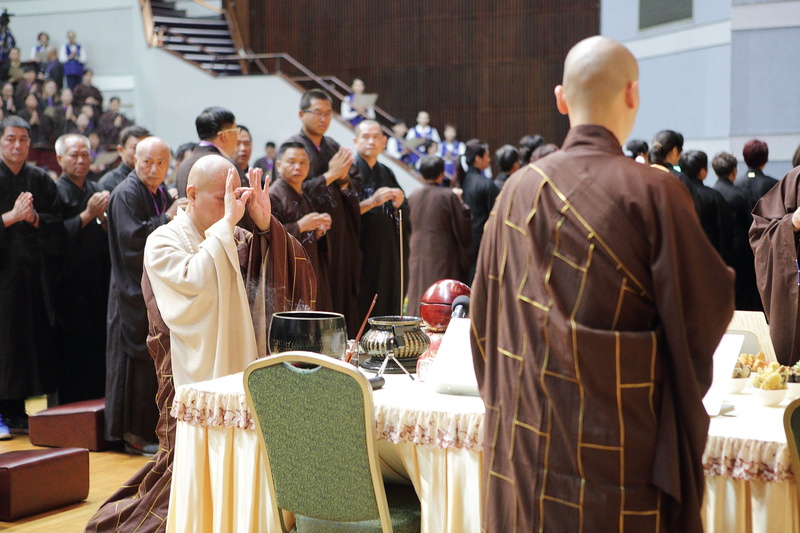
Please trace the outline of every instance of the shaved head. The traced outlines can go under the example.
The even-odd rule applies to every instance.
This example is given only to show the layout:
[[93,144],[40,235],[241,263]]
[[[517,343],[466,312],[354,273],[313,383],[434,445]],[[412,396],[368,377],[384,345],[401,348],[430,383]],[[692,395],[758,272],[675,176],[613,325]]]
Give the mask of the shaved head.
[[204,191],[217,182],[221,182],[224,186],[228,170],[234,166],[230,161],[218,155],[212,154],[203,157],[196,161],[190,170],[187,183],[187,187],[192,186],[199,191]]
[[625,88],[627,84],[638,79],[638,68],[635,58],[623,45],[611,39],[600,36],[596,36],[581,41],[571,49],[566,58],[562,83],[567,100],[572,108],[584,106],[595,107],[610,104]]
[[638,68],[637,61],[628,49],[619,42],[600,36],[594,36],[581,41],[570,50],[565,60],[562,84],[555,89],[559,111],[569,115],[572,127],[579,124],[598,124],[606,127],[617,135],[622,143],[632,128],[638,106]]
[[208,155],[197,160],[190,170],[187,183],[187,192],[188,204],[186,213],[201,233],[223,218],[225,211],[226,180],[230,169],[234,169],[237,188],[239,184],[239,177],[232,162],[218,155]]
[[169,152],[169,145],[161,139],[153,136],[149,136],[141,140],[137,143],[136,151],[135,152],[137,157],[141,157],[154,149],[158,151],[162,151],[165,149]]

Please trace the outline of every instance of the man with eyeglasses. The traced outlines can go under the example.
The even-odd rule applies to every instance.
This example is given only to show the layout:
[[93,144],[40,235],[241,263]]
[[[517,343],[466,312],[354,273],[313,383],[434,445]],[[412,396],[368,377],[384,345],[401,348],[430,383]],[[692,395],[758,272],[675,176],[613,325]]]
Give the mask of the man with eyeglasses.
[[359,313],[358,298],[361,259],[360,242],[360,212],[358,192],[350,184],[348,172],[353,162],[352,149],[342,147],[330,137],[325,136],[332,118],[332,101],[330,95],[320,89],[312,89],[303,94],[300,103],[299,117],[302,124],[301,132],[284,141],[302,143],[309,155],[310,165],[308,175],[302,186],[304,195],[311,201],[313,211],[330,215],[332,220],[330,228],[327,232],[330,262],[329,271],[329,281],[333,310],[344,314],[350,338],[354,337],[363,318]]
[[[237,147],[239,131],[234,114],[230,111],[221,107],[210,107],[203,110],[195,121],[197,133],[200,141],[198,146],[190,157],[181,164],[177,172],[176,185],[178,196],[183,198],[187,196],[186,191],[189,173],[196,161],[205,156],[211,154],[220,155],[237,165],[233,158]],[[241,186],[248,186],[249,182],[244,172],[238,167]]]

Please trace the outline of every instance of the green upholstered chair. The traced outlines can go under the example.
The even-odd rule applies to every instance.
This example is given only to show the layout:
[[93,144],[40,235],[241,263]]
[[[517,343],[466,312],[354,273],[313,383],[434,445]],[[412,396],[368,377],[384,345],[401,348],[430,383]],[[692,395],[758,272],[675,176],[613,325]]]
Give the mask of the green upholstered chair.
[[[784,426],[791,460],[792,470],[796,480],[800,480],[800,402],[800,398],[792,401],[787,407],[784,414]],[[800,501],[800,490],[797,490],[798,501]],[[800,481],[797,483],[800,487]]]
[[[249,365],[244,374],[244,387],[264,453],[273,508],[277,508],[283,531],[288,532],[281,509],[295,513],[297,533],[353,531],[402,532],[420,530],[420,505],[412,486],[384,486],[376,449],[372,389],[367,379],[353,366],[326,356],[305,352],[286,352],[259,360]],[[304,369],[293,364],[303,362]]]

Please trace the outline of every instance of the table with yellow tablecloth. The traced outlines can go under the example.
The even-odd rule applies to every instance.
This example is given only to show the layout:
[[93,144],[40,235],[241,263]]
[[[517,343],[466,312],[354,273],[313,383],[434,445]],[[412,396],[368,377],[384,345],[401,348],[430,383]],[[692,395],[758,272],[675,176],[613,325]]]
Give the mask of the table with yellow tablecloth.
[[[171,414],[177,421],[174,471],[168,525],[170,532],[281,531],[271,506],[261,450],[243,390],[242,374],[237,374],[177,389]],[[428,385],[401,375],[388,375],[385,387],[373,393],[378,449],[385,479],[411,481],[422,504],[422,531],[432,533],[467,533],[479,531],[483,404],[479,397],[438,394]],[[706,532],[747,532],[800,531],[797,497],[781,418],[788,399],[778,407],[760,407],[750,389],[727,398],[737,407],[731,414],[712,418],[703,463],[706,476],[706,492],[703,516]]]
[[[241,373],[178,388],[171,412],[177,423],[168,530],[178,532],[281,531],[269,501],[262,455],[251,413],[246,404]],[[422,503],[422,532],[465,533],[479,530],[479,485],[481,462],[481,430],[484,408],[481,398],[438,394],[427,386],[404,375],[386,375],[386,387],[373,393],[378,447],[385,479],[412,483]]]
[[725,400],[735,406],[734,411],[712,418],[703,459],[706,489],[703,515],[706,532],[729,533],[763,533],[800,531],[800,515],[796,490],[783,423],[783,414],[789,398],[774,407],[763,407],[757,400],[754,390],[747,388],[739,394],[728,395]]

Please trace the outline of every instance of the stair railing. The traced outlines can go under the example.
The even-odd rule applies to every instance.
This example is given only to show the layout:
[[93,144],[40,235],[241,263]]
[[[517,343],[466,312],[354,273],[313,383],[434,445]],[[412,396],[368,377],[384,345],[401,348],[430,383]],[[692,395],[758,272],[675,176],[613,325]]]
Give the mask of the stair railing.
[[216,7],[202,0],[193,0],[193,2],[217,14],[223,14],[224,10]]
[[150,0],[139,0],[146,40],[148,47],[155,47],[159,45],[158,37],[154,22]]
[[[283,53],[271,53],[255,54],[250,51],[246,51],[239,26],[235,16],[234,1],[224,0],[226,9],[220,10],[201,0],[193,0],[197,3],[215,12],[224,14],[229,27],[237,54],[231,55],[222,55],[209,51],[204,45],[191,42],[188,37],[172,29],[155,25],[150,0],[140,0],[146,39],[149,47],[159,47],[179,57],[180,55],[164,47],[164,36],[168,35],[178,37],[182,42],[196,47],[211,59],[212,63],[220,61],[238,61],[244,75],[250,72],[249,64],[252,62],[262,74],[278,73],[297,86],[301,82],[311,82],[324,89],[341,103],[350,92],[350,86],[334,76],[319,77],[290,55]],[[388,124],[393,125],[397,120],[378,106],[374,106],[375,113],[383,119],[382,131],[390,137],[396,138],[400,145],[406,148],[405,139],[396,137]],[[301,73],[301,75],[290,76],[283,72],[284,62]],[[270,71],[264,61],[274,61],[275,68]],[[218,73],[202,69],[215,77]],[[405,166],[403,162],[397,161],[400,165]]]
[[239,63],[241,71],[245,75],[249,74],[249,63],[241,57],[246,54],[245,45],[238,19],[236,15],[234,0],[224,0],[224,16],[230,31],[234,47],[239,56]]

